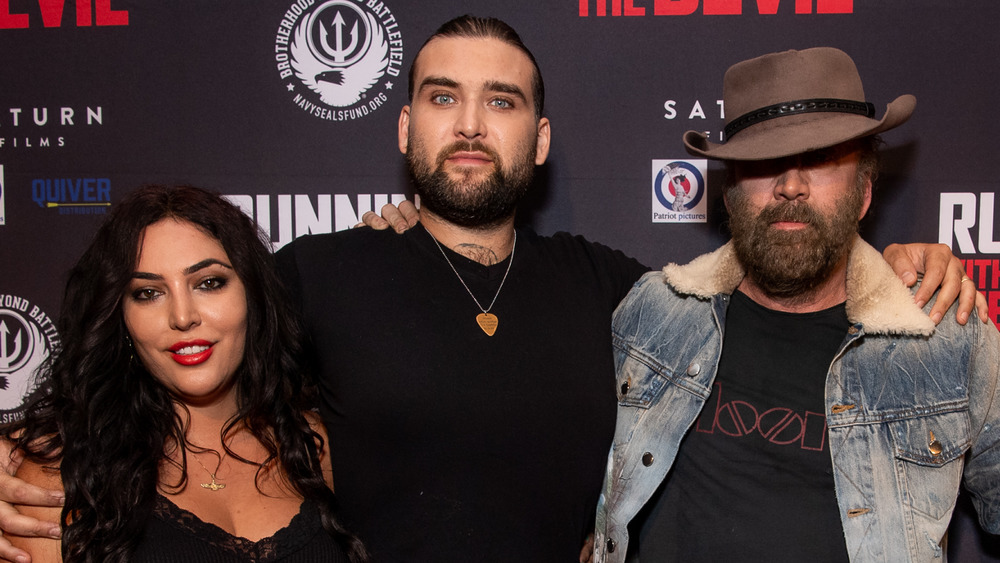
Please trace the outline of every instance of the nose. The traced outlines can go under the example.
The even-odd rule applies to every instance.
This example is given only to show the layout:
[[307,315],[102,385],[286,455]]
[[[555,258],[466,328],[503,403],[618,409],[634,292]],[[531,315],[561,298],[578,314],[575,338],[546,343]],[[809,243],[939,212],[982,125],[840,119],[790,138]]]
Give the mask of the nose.
[[175,330],[183,331],[187,331],[199,325],[201,321],[200,313],[191,295],[184,294],[172,296],[170,304],[169,317],[170,327]]
[[807,199],[809,195],[809,172],[801,167],[798,162],[795,165],[790,167],[777,177],[774,188],[774,195],[776,199],[794,200],[799,199]]
[[455,125],[455,134],[466,139],[475,139],[480,138],[485,135],[485,131],[484,110],[477,104],[465,104],[458,114]]

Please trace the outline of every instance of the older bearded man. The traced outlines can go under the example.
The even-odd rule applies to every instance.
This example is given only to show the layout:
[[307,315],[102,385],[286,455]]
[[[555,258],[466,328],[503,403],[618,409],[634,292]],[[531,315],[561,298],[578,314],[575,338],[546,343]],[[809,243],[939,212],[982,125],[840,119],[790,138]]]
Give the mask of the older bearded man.
[[877,134],[904,123],[916,105],[913,96],[899,96],[877,121],[852,60],[842,50],[820,48],[767,55],[735,65],[726,73],[724,97],[729,120],[725,144],[714,144],[692,131],[684,136],[690,152],[726,161],[730,180],[724,198],[731,217],[731,242],[711,254],[646,275],[615,312],[613,329],[619,394],[617,429],[597,518],[597,561],[671,562],[676,561],[932,561],[941,557],[946,530],[962,483],[971,491],[986,531],[1000,533],[1000,336],[992,322],[962,326],[947,317],[937,328],[875,251],[857,236],[858,223],[869,207],[877,165]]

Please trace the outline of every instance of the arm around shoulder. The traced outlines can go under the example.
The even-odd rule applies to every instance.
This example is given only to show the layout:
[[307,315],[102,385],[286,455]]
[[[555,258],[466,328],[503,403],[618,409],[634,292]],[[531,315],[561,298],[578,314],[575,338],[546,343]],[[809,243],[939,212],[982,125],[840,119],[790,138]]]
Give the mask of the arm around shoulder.
[[971,366],[972,372],[968,389],[973,437],[965,471],[965,485],[970,492],[983,529],[992,534],[1000,534],[1000,334],[992,322],[975,325],[977,339]]
[[[42,537],[29,537],[15,535],[8,533],[7,537],[12,545],[25,551],[31,556],[33,563],[61,562],[61,540]],[[62,490],[62,484],[59,470],[50,466],[42,465],[30,460],[25,460],[17,470],[16,476],[29,484],[52,490]],[[23,505],[15,505],[21,514],[43,521],[57,522],[61,521],[61,507],[46,507]]]

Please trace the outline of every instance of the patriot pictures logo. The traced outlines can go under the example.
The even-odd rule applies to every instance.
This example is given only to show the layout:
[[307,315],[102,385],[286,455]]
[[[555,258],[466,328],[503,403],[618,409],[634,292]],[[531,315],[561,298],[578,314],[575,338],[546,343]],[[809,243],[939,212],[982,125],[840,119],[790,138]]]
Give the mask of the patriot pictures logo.
[[378,0],[297,0],[287,10],[279,24],[275,39],[275,59],[280,76],[296,105],[313,116],[330,121],[344,121],[362,118],[381,107],[387,100],[387,92],[395,86],[393,80],[400,75],[403,53],[401,31],[390,9]]
[[13,421],[20,417],[19,408],[22,404],[25,396],[30,392],[33,384],[32,374],[59,344],[59,339],[52,320],[36,306],[24,299],[16,296],[0,294],[0,422],[4,423]]
[[652,223],[663,223],[707,222],[707,198],[705,198],[706,184],[707,160],[697,159],[693,160],[652,160]]

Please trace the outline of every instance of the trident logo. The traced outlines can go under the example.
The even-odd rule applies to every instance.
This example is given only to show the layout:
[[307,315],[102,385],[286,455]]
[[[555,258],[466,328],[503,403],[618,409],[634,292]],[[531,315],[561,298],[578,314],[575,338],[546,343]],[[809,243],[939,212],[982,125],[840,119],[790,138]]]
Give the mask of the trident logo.
[[12,352],[8,352],[9,330],[5,322],[0,321],[0,369],[10,369],[11,366],[21,353],[21,343],[22,331],[17,331],[14,337],[13,344],[14,348]]
[[343,32],[346,24],[339,10],[337,12],[332,24],[335,36],[335,48],[331,47],[328,40],[329,34],[326,27],[320,23],[320,38],[321,44],[326,53],[332,56],[335,62],[339,63],[343,63],[351,52],[357,47],[358,41],[358,21],[355,22],[350,32],[350,44],[344,48],[344,41]]

